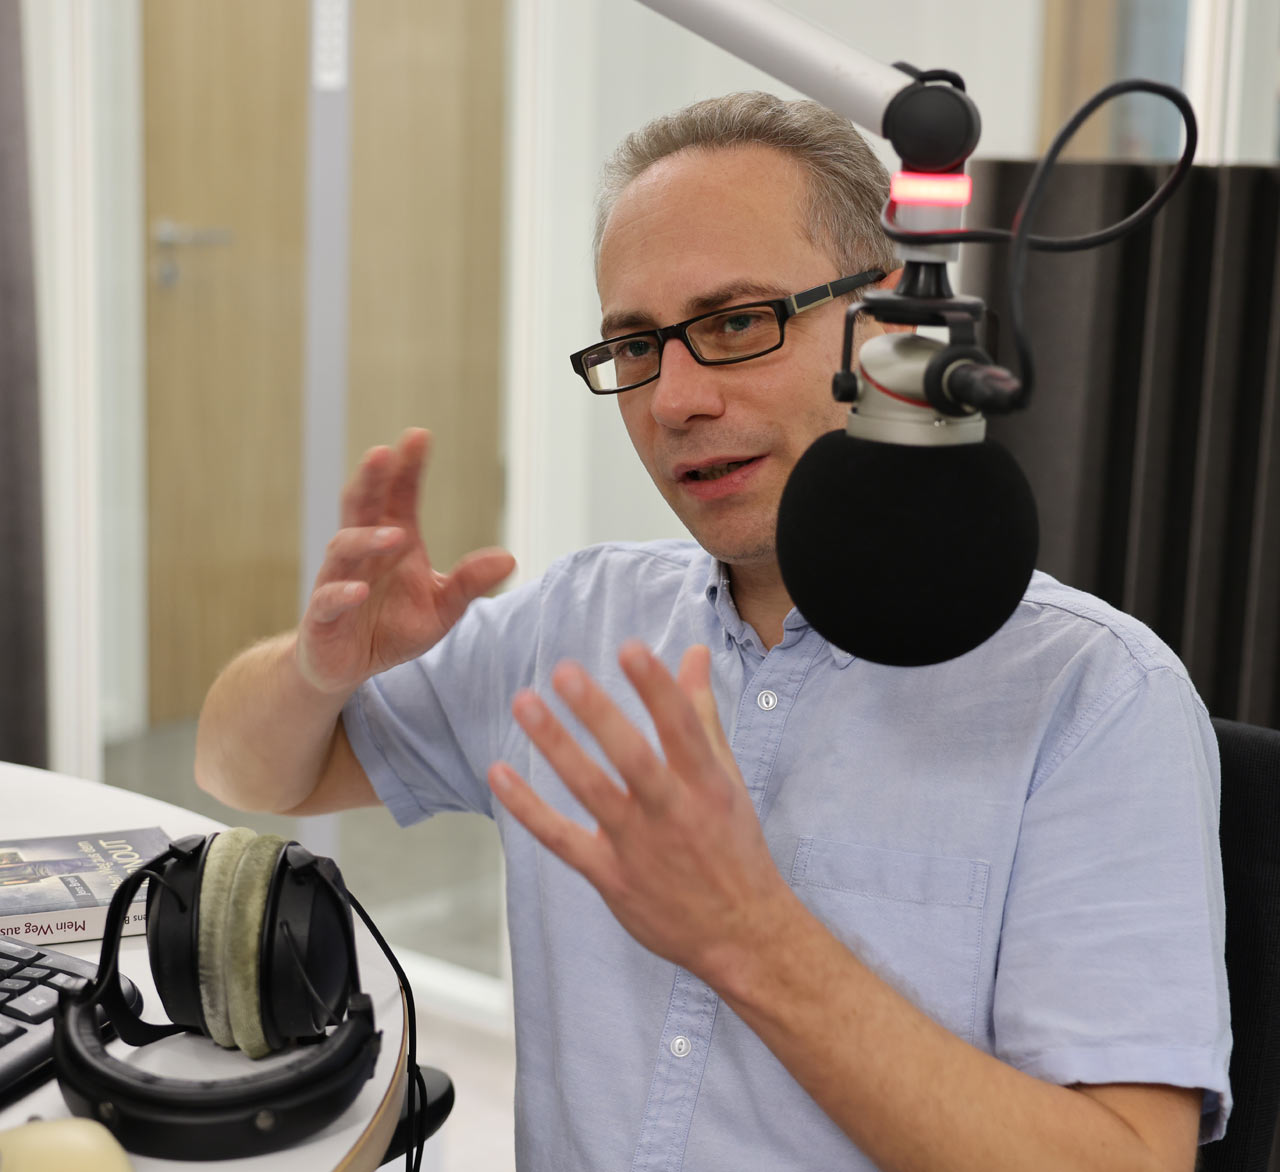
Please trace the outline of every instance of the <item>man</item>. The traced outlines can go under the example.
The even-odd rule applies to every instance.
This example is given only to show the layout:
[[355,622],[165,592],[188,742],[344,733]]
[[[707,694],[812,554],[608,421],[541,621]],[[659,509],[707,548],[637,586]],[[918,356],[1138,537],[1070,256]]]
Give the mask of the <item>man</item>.
[[414,519],[425,432],[369,454],[344,495],[342,521],[299,629],[245,652],[212,687],[200,724],[197,780],[230,805],[306,814],[383,801],[402,824],[441,809],[475,809],[495,817],[506,849],[517,1027],[517,1151],[521,1169],[825,1169],[1191,1171],[1197,1141],[1221,1134],[1230,1103],[1215,745],[1205,712],[1174,656],[1140,624],[1039,574],[1007,626],[973,653],[934,667],[899,670],[859,661],[824,642],[790,606],[773,551],[776,503],[791,466],[811,441],[844,421],[830,394],[848,295],[796,314],[786,297],[847,277],[837,293],[894,266],[876,223],[888,179],[848,123],[811,104],[740,94],[664,118],[623,143],[606,179],[596,239],[604,340],[574,358],[593,391],[613,391],[643,465],[696,541],[597,546],[556,563],[539,582],[481,600],[513,567],[502,551],[479,551],[445,576],[432,569]]

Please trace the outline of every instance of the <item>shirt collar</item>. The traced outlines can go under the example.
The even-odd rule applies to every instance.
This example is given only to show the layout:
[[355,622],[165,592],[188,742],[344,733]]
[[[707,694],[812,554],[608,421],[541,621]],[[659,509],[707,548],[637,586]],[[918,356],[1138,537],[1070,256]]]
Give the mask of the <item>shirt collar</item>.
[[[715,558],[710,558],[707,579],[704,594],[722,627],[726,648],[736,643],[763,658],[765,650],[756,632],[739,614],[732,598],[727,566]],[[784,620],[784,634],[782,644],[784,648],[794,645],[807,636],[813,628],[794,606]],[[856,657],[824,640],[835,666],[842,669]],[[821,639],[821,635],[814,631],[814,637]]]

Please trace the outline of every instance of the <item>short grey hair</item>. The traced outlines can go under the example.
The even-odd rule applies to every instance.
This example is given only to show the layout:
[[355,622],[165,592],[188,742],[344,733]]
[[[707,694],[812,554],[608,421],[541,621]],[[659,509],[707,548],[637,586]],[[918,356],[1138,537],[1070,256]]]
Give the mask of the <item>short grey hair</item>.
[[804,227],[811,242],[829,255],[844,276],[875,267],[890,272],[898,266],[894,243],[884,235],[879,218],[889,194],[889,174],[851,122],[811,100],[785,100],[766,92],[752,91],[704,100],[656,119],[625,137],[603,167],[597,198],[593,250],[597,271],[603,235],[611,212],[625,188],[656,162],[682,151],[728,149],[754,144],[774,148],[799,162],[808,177],[808,203]]

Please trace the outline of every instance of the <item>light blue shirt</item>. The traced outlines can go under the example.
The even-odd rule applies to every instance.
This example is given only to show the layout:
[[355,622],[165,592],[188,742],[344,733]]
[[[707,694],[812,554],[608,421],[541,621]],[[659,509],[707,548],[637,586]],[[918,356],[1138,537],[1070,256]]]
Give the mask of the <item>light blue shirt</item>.
[[777,866],[800,897],[861,960],[957,1036],[1025,1072],[1053,1083],[1152,1082],[1204,1089],[1201,1141],[1221,1136],[1231,1104],[1227,1076],[1230,1044],[1218,814],[1217,745],[1205,710],[1176,657],[1144,625],[1039,573],[1012,619],[985,645],[947,664],[895,669],[856,659],[828,644],[793,610],[781,643],[767,652],[735,610],[723,568],[691,541],[593,547],[560,561],[538,581],[472,606],[452,633],[426,655],[366,682],[344,709],[345,730],[381,798],[402,825],[441,810],[477,810],[495,818],[505,848],[517,1035],[516,1152],[521,1172],[874,1169],[748,1027],[704,983],[646,950],[626,933],[588,882],[542,847],[491,798],[485,776],[492,761],[507,759],[551,806],[589,826],[591,820],[516,725],[508,707],[518,688],[535,687],[594,754],[600,751],[553,695],[548,675],[563,657],[579,660],[651,739],[653,724],[615,661],[624,639],[641,637],[673,671],[690,644],[709,644],[718,708]]

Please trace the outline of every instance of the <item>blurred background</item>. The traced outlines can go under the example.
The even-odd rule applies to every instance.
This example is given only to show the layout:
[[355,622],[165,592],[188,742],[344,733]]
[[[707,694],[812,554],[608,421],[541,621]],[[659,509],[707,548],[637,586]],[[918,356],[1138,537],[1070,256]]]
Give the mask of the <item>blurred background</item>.
[[[338,858],[348,881],[405,960],[440,1048],[424,1056],[456,1077],[460,1107],[441,1137],[457,1167],[511,1167],[509,986],[498,841],[486,819],[452,813],[401,831],[382,810],[298,821],[235,815],[198,793],[191,778],[195,722],[207,686],[239,648],[294,625],[337,517],[338,491],[363,452],[414,424],[433,429],[436,449],[420,505],[427,546],[443,568],[480,544],[505,543],[520,561],[515,583],[538,575],[553,557],[597,540],[685,536],[632,455],[613,402],[592,399],[572,377],[566,355],[599,336],[589,244],[595,174],[626,131],[690,101],[747,87],[794,92],[627,0],[0,0],[0,533],[7,572],[1,576],[0,756],[148,793],[235,823],[286,832]],[[1271,0],[936,0],[786,0],[783,6],[875,58],[961,72],[984,120],[978,160],[1033,160],[1084,98],[1115,77],[1142,75],[1184,86],[1201,120],[1200,164],[1273,167],[1280,158],[1280,7]],[[1161,161],[1177,157],[1181,127],[1172,108],[1140,95],[1113,103],[1089,121],[1068,157],[1081,161]]]

